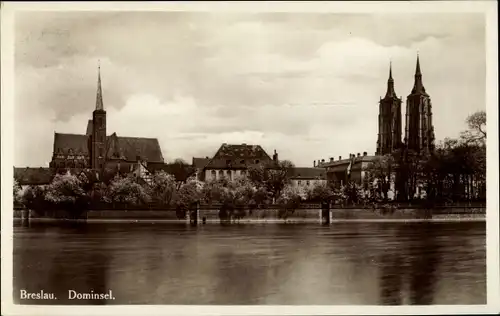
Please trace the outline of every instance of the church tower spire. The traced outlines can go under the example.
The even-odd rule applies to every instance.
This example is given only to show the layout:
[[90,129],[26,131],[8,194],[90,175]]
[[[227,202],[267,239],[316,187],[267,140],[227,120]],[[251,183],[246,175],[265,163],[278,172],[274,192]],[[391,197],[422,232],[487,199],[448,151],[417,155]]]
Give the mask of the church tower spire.
[[394,80],[392,76],[392,60],[390,63],[389,73],[389,77],[387,85],[387,91],[385,97],[386,98],[393,98],[397,97],[395,92],[394,85]]
[[96,106],[95,110],[104,110],[102,96],[101,80],[100,69],[100,62],[98,65],[98,76],[97,91],[96,102]]
[[417,53],[416,69],[414,77],[414,85],[411,93],[414,94],[426,94],[425,89],[423,85],[422,79],[422,75],[420,67],[419,55]]
[[377,144],[377,155],[382,155],[389,154],[400,147],[401,143],[402,126],[401,123],[401,105],[402,101],[397,97],[394,86],[394,80],[392,76],[392,62],[390,62],[389,73],[389,77],[387,83],[387,90],[384,98],[379,101],[379,130]]
[[98,66],[98,80],[97,89],[96,104],[95,109],[93,112],[93,118],[92,122],[93,126],[92,130],[90,151],[91,153],[91,168],[96,169],[102,169],[104,166],[106,158],[106,145],[107,141],[106,132],[106,112],[104,109],[102,97],[101,77],[100,72],[100,63]]
[[413,151],[419,154],[423,154],[431,152],[434,148],[434,143],[435,137],[432,116],[432,105],[430,97],[425,90],[422,81],[422,75],[419,57],[417,53],[416,69],[414,77],[415,78],[414,85],[409,96],[407,98],[406,118],[405,139],[405,144],[409,150]]

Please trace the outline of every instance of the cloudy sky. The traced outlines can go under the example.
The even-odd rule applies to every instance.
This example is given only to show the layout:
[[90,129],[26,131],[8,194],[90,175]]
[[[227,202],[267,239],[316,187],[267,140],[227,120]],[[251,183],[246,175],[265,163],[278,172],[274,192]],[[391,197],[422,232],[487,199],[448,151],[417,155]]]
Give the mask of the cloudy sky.
[[120,12],[44,12],[22,12],[15,15],[15,166],[47,166],[51,158],[54,132],[83,134],[95,106],[98,59],[101,64],[104,103],[108,120],[108,133],[116,132],[120,136],[158,137],[165,160],[212,156],[222,143],[260,144],[271,154],[275,148],[283,159],[289,159],[299,166],[312,166],[314,160],[366,151],[372,155],[376,150],[378,99],[385,94],[390,60],[392,60],[396,92],[405,101],[412,88],[417,50],[420,55],[424,86],[432,99],[436,138],[455,137],[465,128],[464,119],[475,111],[485,109],[485,24],[483,15],[458,13],[377,15],[367,14],[262,13]]

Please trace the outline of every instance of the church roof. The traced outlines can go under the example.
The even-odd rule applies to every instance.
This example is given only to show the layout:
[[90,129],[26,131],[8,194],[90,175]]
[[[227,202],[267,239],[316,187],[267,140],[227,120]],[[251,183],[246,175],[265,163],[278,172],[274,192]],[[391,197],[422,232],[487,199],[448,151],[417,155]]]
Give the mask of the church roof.
[[93,130],[93,120],[88,120],[87,130],[86,131],[86,135],[90,136],[91,134],[92,136]]
[[199,158],[193,157],[193,160],[192,164],[194,168],[198,169],[202,169],[210,162],[210,158]]
[[289,171],[289,177],[295,179],[326,179],[326,169],[324,168],[299,167],[294,167],[296,168],[290,168]]
[[32,168],[26,167],[28,168],[14,168],[14,178],[18,181],[20,185],[40,185],[49,184],[52,180],[56,173],[54,169],[48,168]]
[[273,161],[260,145],[246,145],[248,144],[234,145],[222,144],[222,145],[212,159],[207,164],[204,168],[245,168],[249,166],[261,163],[271,162]]
[[71,149],[74,154],[80,154],[87,155],[89,154],[88,143],[88,135],[73,134],[55,133],[54,138],[54,146],[53,150],[55,154],[59,153],[64,154],[68,154]]
[[[107,137],[107,158],[118,158],[130,161],[136,161],[138,156],[148,161],[155,162],[163,162],[163,158],[158,140],[154,138],[126,137],[118,137],[115,133],[112,135]],[[54,140],[54,153],[68,154],[71,149],[75,155],[76,154],[89,155],[89,138],[87,135],[55,133]]]

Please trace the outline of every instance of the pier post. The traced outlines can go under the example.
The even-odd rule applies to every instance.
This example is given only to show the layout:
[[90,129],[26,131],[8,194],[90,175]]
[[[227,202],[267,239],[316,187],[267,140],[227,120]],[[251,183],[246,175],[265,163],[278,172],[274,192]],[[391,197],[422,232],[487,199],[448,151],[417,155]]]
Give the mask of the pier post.
[[328,202],[322,202],[321,205],[321,222],[324,224],[330,224],[330,206]]
[[195,224],[195,226],[198,222],[199,212],[199,204],[197,203],[192,203],[189,209],[189,219],[190,223]]

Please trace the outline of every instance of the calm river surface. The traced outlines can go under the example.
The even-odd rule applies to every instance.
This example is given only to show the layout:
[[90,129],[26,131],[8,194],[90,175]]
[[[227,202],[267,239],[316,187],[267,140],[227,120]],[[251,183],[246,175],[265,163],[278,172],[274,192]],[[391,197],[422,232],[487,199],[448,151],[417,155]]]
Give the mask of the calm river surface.
[[[486,259],[484,222],[436,222],[432,223],[374,222],[338,222],[325,226],[314,224],[237,224],[225,225],[211,224],[194,227],[185,224],[149,223],[93,223],[76,225],[46,224],[14,225],[14,302],[24,304],[241,304],[275,304],[279,305],[300,304],[340,305],[361,304],[486,304]],[[88,293],[91,289],[98,293],[112,290],[115,300],[99,301],[68,300],[68,290]],[[58,301],[43,301],[19,300],[21,288],[31,292],[54,292]]]

